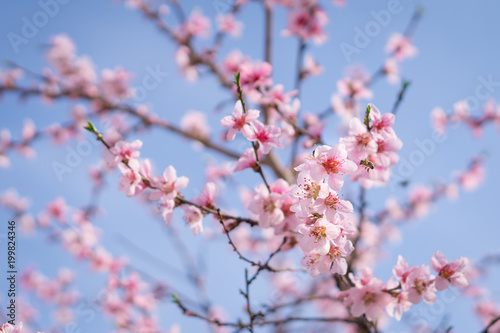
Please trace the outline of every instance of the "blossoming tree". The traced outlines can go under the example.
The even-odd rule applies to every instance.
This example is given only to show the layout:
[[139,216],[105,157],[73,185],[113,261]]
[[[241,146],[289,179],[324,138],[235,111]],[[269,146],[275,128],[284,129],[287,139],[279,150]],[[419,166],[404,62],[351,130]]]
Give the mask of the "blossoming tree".
[[[192,82],[209,75],[225,90],[226,101],[207,101],[207,105],[217,104],[216,112],[187,111],[177,123],[168,118],[175,112],[155,113],[150,105],[136,102],[139,91],[131,87],[132,74],[123,68],[95,70],[100,66],[78,52],[75,42],[65,34],[53,36],[44,49],[47,65],[40,69],[12,61],[0,71],[0,94],[53,105],[64,102],[68,111],[57,123],[41,127],[28,118],[17,136],[18,129],[3,128],[0,133],[0,166],[15,168],[10,158],[17,153],[29,159],[36,157],[35,141],[50,138],[56,147],[73,142],[87,142],[72,158],[82,159],[94,147],[98,147],[88,172],[92,190],[90,204],[79,206],[62,194],[55,198],[19,193],[14,189],[2,189],[0,205],[18,225],[22,245],[24,233],[41,234],[73,258],[91,268],[84,276],[98,275],[106,277],[96,298],[77,292],[75,285],[80,276],[74,269],[62,268],[56,276],[45,273],[43,267],[27,266],[20,274],[20,287],[27,296],[17,299],[18,310],[16,322],[6,315],[0,332],[73,332],[85,330],[76,324],[80,315],[90,320],[100,315],[116,326],[111,331],[146,333],[191,331],[176,323],[188,319],[202,323],[204,330],[212,332],[331,332],[379,332],[400,320],[420,302],[432,304],[450,287],[477,300],[475,308],[487,332],[500,332],[500,309],[475,282],[482,270],[466,257],[449,258],[436,247],[426,262],[409,263],[401,252],[390,271],[378,274],[374,269],[388,242],[397,237],[399,227],[428,214],[430,206],[444,198],[456,198],[462,189],[473,190],[484,180],[484,155],[470,156],[471,163],[449,181],[423,185],[394,182],[394,172],[403,144],[396,129],[398,112],[405,112],[404,98],[411,83],[400,78],[400,65],[418,52],[411,39],[424,11],[417,9],[404,32],[390,35],[383,63],[371,76],[358,68],[350,68],[345,76],[338,78],[328,107],[308,113],[301,105],[301,91],[304,84],[314,85],[314,78],[325,70],[308,47],[325,43],[329,7],[345,5],[343,1],[295,0],[257,1],[264,14],[264,58],[255,60],[237,50],[225,52],[224,44],[251,33],[252,23],[239,21],[239,15],[253,4],[245,0],[214,3],[225,6],[213,20],[179,1],[126,0],[124,4],[151,23],[176,49],[174,60],[185,78]],[[127,254],[109,251],[102,240],[107,225],[96,226],[106,208],[98,199],[105,190],[122,192],[126,199],[140,204],[165,231],[180,257],[180,268],[168,268],[168,274],[181,276],[182,283],[154,277],[127,257],[141,250],[127,246]],[[194,189],[178,164],[183,155],[168,157],[168,164],[159,165],[147,147],[147,137],[151,131],[177,136],[179,144],[194,143],[194,148],[223,161],[195,167],[206,176],[201,190]],[[241,262],[241,266],[224,266],[223,276],[239,276],[240,290],[224,290],[233,309],[218,306],[211,298],[210,285],[230,283],[221,278],[211,283],[188,242],[219,243],[228,255]],[[457,102],[451,115],[436,107],[431,117],[438,133],[444,134],[449,123],[466,123],[477,136],[490,121],[500,126],[500,110],[491,99],[480,116],[470,115],[467,102]],[[298,40],[293,90],[273,78],[272,52],[277,30],[283,38]],[[398,88],[393,108],[383,110],[372,103],[372,85],[384,80]],[[370,191],[394,185],[407,192],[406,197],[384,197],[385,205],[369,207]],[[53,309],[53,321],[38,323],[33,298]],[[73,171],[73,166],[55,162],[51,166],[59,179]],[[286,26],[272,25],[276,11],[287,13]],[[30,211],[29,195],[43,201],[43,210]],[[411,330],[435,329],[416,322],[408,324]],[[207,115],[216,120],[217,128],[209,129]],[[93,313],[81,306],[84,299],[92,304]],[[271,297],[254,296],[271,289]],[[143,222],[122,220],[124,226]],[[185,229],[196,236],[187,239]],[[185,99],[187,110],[193,96]]]

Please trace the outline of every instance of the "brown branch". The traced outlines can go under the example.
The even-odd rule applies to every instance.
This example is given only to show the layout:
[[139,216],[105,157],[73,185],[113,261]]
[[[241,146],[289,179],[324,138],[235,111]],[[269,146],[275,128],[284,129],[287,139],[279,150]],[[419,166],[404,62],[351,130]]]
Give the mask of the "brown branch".
[[500,315],[498,316],[492,320],[491,321],[480,333],[489,333],[489,329],[493,327],[496,323],[500,321]]

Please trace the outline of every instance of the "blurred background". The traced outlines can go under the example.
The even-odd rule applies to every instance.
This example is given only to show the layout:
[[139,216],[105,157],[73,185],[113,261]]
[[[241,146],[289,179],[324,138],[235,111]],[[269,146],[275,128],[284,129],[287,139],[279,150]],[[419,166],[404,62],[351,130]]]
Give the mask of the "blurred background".
[[[492,1],[399,1],[402,9],[349,63],[339,47],[343,43],[354,44],[355,30],[373,19],[371,12],[386,9],[389,2],[357,2],[348,0],[345,7],[334,6],[328,1],[322,1],[330,19],[326,29],[330,38],[321,46],[311,45],[308,49],[325,69],[323,73],[304,82],[301,102],[304,109],[318,114],[328,107],[337,82],[351,65],[360,64],[370,73],[376,72],[386,57],[384,48],[392,32],[403,32],[418,5],[425,6],[424,16],[413,36],[419,55],[402,63],[402,76],[412,82],[398,113],[395,129],[404,144],[400,157],[407,160],[412,152],[419,148],[417,142],[432,138],[430,111],[437,106],[450,111],[455,102],[475,95],[475,88],[490,77],[495,81],[490,97],[500,98],[500,47],[497,35],[500,3]],[[210,75],[204,75],[194,84],[186,81],[179,72],[174,58],[175,46],[138,12],[114,1],[70,0],[31,38],[16,51],[7,37],[10,32],[21,34],[24,17],[30,18],[42,9],[37,1],[13,1],[0,3],[0,62],[11,60],[38,73],[46,65],[44,51],[51,36],[64,33],[74,40],[79,55],[88,55],[100,70],[120,66],[133,73],[132,86],[139,86],[150,68],[159,68],[168,74],[156,89],[148,91],[144,102],[152,111],[177,124],[188,109],[204,112],[215,136],[221,134],[220,119],[231,112],[231,102],[221,110],[213,111],[218,103],[231,97]],[[499,191],[500,139],[499,127],[487,125],[481,138],[474,137],[470,129],[462,125],[448,131],[446,138],[420,165],[401,177],[411,183],[431,183],[437,179],[450,180],[454,170],[464,170],[475,155],[485,153],[486,182],[475,191],[461,193],[456,201],[441,200],[425,218],[402,227],[402,240],[389,246],[385,257],[375,269],[375,273],[384,280],[388,279],[399,253],[412,265],[429,264],[429,259],[436,250],[441,250],[450,260],[465,255],[473,261],[499,251],[500,219]],[[127,256],[132,266],[196,298],[196,291],[172,267],[182,270],[184,266],[169,232],[142,204],[118,191],[117,176],[116,172],[107,178],[107,185],[98,202],[106,211],[93,222],[103,231],[103,244],[116,256]],[[75,149],[77,142],[71,141],[55,148],[49,140],[42,139],[33,144],[37,154],[36,160],[28,160],[16,153],[10,154],[11,167],[0,170],[0,191],[15,187],[20,194],[32,198],[31,212],[37,213],[56,197],[62,196],[70,206],[84,206],[90,201],[92,184],[87,169],[101,158],[101,148],[96,148],[72,171],[59,180],[52,167],[53,161],[64,162],[68,147]],[[243,299],[238,291],[244,284],[244,265],[229,249],[225,238],[210,233],[218,230],[211,217],[204,220],[206,234],[193,236],[178,212],[171,224],[182,237],[205,275],[210,298],[233,318],[243,315]],[[205,183],[204,165],[224,162],[225,158],[194,146],[188,141],[158,130],[136,136],[144,141],[140,156],[151,158],[157,175],[170,164],[191,181],[184,193],[187,198],[198,196]],[[88,263],[78,263],[44,233],[37,232],[32,235],[18,235],[18,261],[20,268],[35,267],[47,276],[54,276],[61,266],[70,267],[77,272],[76,286],[85,297],[95,297],[105,282],[104,275],[89,273]],[[17,95],[5,94],[0,103],[0,128],[9,128],[14,139],[19,137],[24,119],[31,118],[40,129],[65,119],[74,102],[64,101],[49,105],[34,98],[19,102]],[[473,313],[471,299],[460,297],[442,302],[443,307],[421,304],[411,309],[419,313],[427,312],[429,325],[436,327],[447,322],[458,332],[475,332],[483,326]],[[274,15],[273,79],[275,83],[282,83],[287,91],[293,89],[298,39],[279,37],[286,24],[286,11],[279,6]],[[261,4],[252,2],[237,16],[245,25],[242,38],[228,38],[221,51],[222,56],[236,48],[253,59],[263,58],[263,10]],[[257,175],[247,170],[236,174],[228,182],[219,205],[247,215],[237,198],[239,186],[254,187],[260,180]],[[208,331],[202,322],[182,316],[179,310],[167,300],[160,306],[159,321],[165,329],[178,322],[184,332]],[[400,87],[380,79],[372,88],[375,96],[372,102],[383,112],[390,112]],[[368,210],[377,212],[383,206],[387,197],[404,198],[408,188],[397,187],[368,190]],[[213,20],[227,6],[220,6],[221,0],[181,1],[186,12],[196,7]],[[113,324],[98,315],[90,322],[76,318],[80,332],[101,332],[113,330]],[[27,293],[24,297],[40,312],[37,321],[42,329],[53,323],[50,308]],[[500,301],[499,268],[492,266],[482,284]],[[255,305],[269,298],[268,274],[264,274],[253,288]],[[325,142],[335,143],[339,136],[339,118],[330,116],[325,132]],[[384,331],[412,331],[407,313],[400,321]],[[482,114],[484,100],[471,110],[471,114]],[[7,221],[11,216],[9,212],[0,209],[0,221]],[[1,312],[7,295],[0,294]],[[0,278],[0,289],[4,291],[5,278]],[[5,255],[1,255],[0,261],[5,268]],[[300,266],[300,255],[294,264]]]

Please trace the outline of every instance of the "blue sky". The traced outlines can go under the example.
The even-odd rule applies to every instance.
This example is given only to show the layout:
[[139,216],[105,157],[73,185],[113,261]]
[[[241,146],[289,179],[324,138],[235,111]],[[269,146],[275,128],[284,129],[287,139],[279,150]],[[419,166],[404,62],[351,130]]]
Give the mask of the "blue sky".
[[[60,6],[56,14],[15,52],[7,37],[10,32],[21,34],[23,16],[30,20],[42,9],[36,0],[0,3],[0,62],[9,59],[38,72],[44,65],[44,44],[55,34],[66,33],[75,41],[79,54],[89,55],[99,69],[121,66],[135,74],[133,84],[138,86],[148,70],[157,66],[169,74],[156,90],[148,92],[147,101],[153,111],[177,124],[184,112],[191,109],[205,112],[215,134],[219,131],[219,119],[231,110],[213,113],[214,106],[229,95],[210,77],[204,77],[196,84],[187,83],[180,75],[174,61],[174,47],[140,14],[112,1],[71,0]],[[404,30],[416,5],[421,4],[427,9],[413,39],[419,50],[419,56],[403,63],[403,76],[413,82],[398,113],[395,129],[404,143],[400,156],[405,160],[417,147],[417,142],[432,137],[429,114],[436,105],[449,110],[455,102],[472,95],[481,79],[491,76],[495,82],[500,81],[499,48],[497,39],[499,3],[491,1],[401,1],[402,12],[391,16],[391,20],[353,59],[353,63],[361,63],[370,72],[374,72],[385,58],[384,47],[390,33]],[[461,126],[449,132],[448,137],[410,176],[410,182],[430,182],[437,178],[449,179],[451,171],[465,168],[471,157],[486,150],[487,181],[475,192],[462,194],[456,203],[441,202],[428,217],[403,228],[403,243],[389,247],[389,256],[375,271],[385,279],[400,253],[413,265],[425,264],[436,250],[442,250],[449,259],[464,255],[476,260],[487,253],[498,251],[499,218],[498,193],[500,156],[498,146],[500,135],[498,128],[489,125],[481,138],[475,139],[468,129]],[[167,281],[183,284],[162,266],[133,250],[121,238],[125,236],[162,261],[180,265],[159,221],[154,219],[142,205],[118,192],[115,175],[110,180],[100,202],[108,211],[95,224],[104,231],[104,244],[115,254],[129,254],[133,265]],[[54,149],[46,139],[34,144],[39,156],[33,162],[12,153],[12,168],[0,171],[0,191],[14,186],[20,193],[33,199],[32,211],[37,212],[56,196],[64,196],[72,206],[84,205],[89,201],[90,187],[85,168],[99,160],[100,150],[94,149],[74,171],[59,182],[51,166],[53,161],[65,161],[67,146],[76,148],[76,141]],[[305,111],[320,112],[327,107],[336,83],[349,65],[341,52],[340,43],[353,43],[356,27],[363,29],[373,18],[372,12],[387,8],[388,1],[360,3],[347,0],[346,8],[337,8],[324,1],[329,14],[328,41],[323,45],[308,48],[326,69],[322,76],[305,81],[301,101]],[[208,253],[206,261],[210,296],[237,316],[243,300],[237,292],[243,282],[243,267],[227,249],[224,239],[210,246],[200,237],[192,237],[178,215],[174,223],[195,253]],[[190,178],[190,186],[185,192],[187,197],[194,197],[205,181],[198,166],[218,157],[207,151],[197,151],[187,142],[159,130],[143,136],[145,144],[140,154],[152,158],[158,172],[168,165],[174,165],[179,173]],[[50,276],[62,265],[74,267],[82,274],[77,286],[87,295],[95,294],[103,281],[101,275],[85,279],[87,268],[85,264],[74,264],[70,256],[61,252],[61,247],[40,236],[20,238],[18,261],[24,266],[34,262],[41,271]],[[0,128],[9,128],[17,138],[24,118],[32,118],[39,129],[61,120],[69,110],[70,102],[48,106],[36,100],[19,101],[7,94],[0,103]],[[278,38],[285,23],[285,11],[279,10],[275,16],[274,28],[273,75],[275,83],[283,83],[288,90],[293,87],[297,41],[292,38]],[[227,42],[221,52],[226,53],[237,47],[256,60],[263,55],[262,7],[252,2],[239,17],[245,24],[243,38]],[[472,315],[470,302],[456,300],[438,314],[447,315],[458,332],[478,331],[481,325]],[[389,112],[399,88],[380,81],[373,88],[376,97],[371,101],[384,112]],[[164,305],[160,321],[167,327],[178,321],[186,332],[206,327],[183,319],[175,307]],[[241,183],[252,186],[259,181],[256,175],[248,172],[238,175],[228,187],[228,195],[222,204],[239,208],[230,198]],[[403,196],[405,192],[375,189],[369,192],[370,208],[375,212],[388,194]],[[212,19],[217,13],[217,1],[181,1],[185,8],[199,7]],[[82,332],[103,331],[110,323],[97,320],[82,324]],[[485,283],[500,302],[498,286],[493,283],[500,275],[496,267]],[[332,143],[339,137],[333,117],[327,127],[324,137]],[[258,298],[265,299],[267,289],[263,286],[256,291]],[[500,98],[500,88],[496,85],[491,97]],[[10,215],[0,210],[0,220],[7,220]],[[478,114],[481,107],[471,111]],[[50,321],[42,317],[40,323]]]

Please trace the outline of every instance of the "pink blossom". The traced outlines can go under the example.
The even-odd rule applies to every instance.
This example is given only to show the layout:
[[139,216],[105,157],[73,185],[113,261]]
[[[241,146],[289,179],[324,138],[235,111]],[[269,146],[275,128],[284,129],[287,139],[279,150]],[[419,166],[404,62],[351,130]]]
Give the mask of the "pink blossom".
[[361,99],[370,99],[373,97],[373,93],[367,88],[362,80],[358,79],[353,79],[349,77],[337,81],[337,87],[340,94],[351,98],[356,100]]
[[304,144],[304,148],[309,148],[313,146],[319,142],[325,126],[326,122],[321,120],[317,115],[310,113],[306,113],[304,116],[305,129],[307,130],[308,136]]
[[139,173],[139,168],[140,166],[138,160],[130,160],[128,163],[129,167],[123,164],[119,164],[118,167],[122,173],[122,175],[119,180],[119,190],[124,191],[127,197],[133,196],[137,195],[141,193],[144,187],[141,176]]
[[[14,326],[8,323],[3,324],[0,328],[0,333],[22,333],[23,324],[22,322],[15,326]],[[37,332],[40,333],[42,332]]]
[[432,304],[436,301],[436,297],[434,284],[432,279],[433,277],[430,273],[430,268],[424,265],[420,265],[422,266],[413,267],[410,273],[406,282],[405,287],[408,291],[408,299],[411,303],[416,304],[420,303],[420,300],[423,298],[426,303]]
[[468,264],[468,259],[464,257],[461,257],[452,261],[448,263],[446,257],[438,250],[431,259],[431,266],[438,274],[435,280],[435,286],[438,291],[448,288],[450,284],[456,287],[462,288],[467,287],[469,283],[463,272],[463,271]]
[[350,201],[344,200],[340,200],[338,194],[333,191],[329,191],[328,195],[324,196],[325,197],[320,197],[315,201],[314,205],[314,209],[317,213],[324,214],[329,221],[333,221],[338,213],[352,213],[354,209]]
[[386,288],[385,284],[377,278],[370,278],[362,283],[358,284],[344,292],[340,296],[343,300],[345,305],[350,307],[351,314],[355,317],[358,317],[365,314],[368,320],[375,321],[383,316],[385,307],[391,302],[392,298],[388,293],[384,292]]
[[198,10],[193,10],[190,15],[188,19],[185,23],[183,29],[188,35],[187,38],[190,36],[201,37],[207,37],[210,33],[210,20],[205,16]]
[[189,178],[182,176],[177,178],[177,172],[173,166],[168,166],[165,170],[162,176],[156,176],[151,179],[151,186],[154,187],[150,196],[150,200],[158,200],[161,196],[166,196],[171,199],[175,198],[179,190],[186,188],[189,182]]
[[383,72],[386,76],[388,81],[390,84],[394,84],[398,83],[400,79],[399,76],[399,70],[397,62],[394,59],[390,58],[384,62]]
[[284,87],[281,83],[270,88],[264,92],[262,97],[260,101],[263,104],[276,105],[279,107],[286,104],[290,103],[292,97],[298,94],[296,90],[284,94]]
[[46,211],[49,217],[55,218],[56,219],[61,223],[65,223],[66,221],[66,216],[65,216],[68,209],[68,207],[66,206],[64,198],[60,197],[58,197],[52,202],[48,204]]
[[327,37],[324,31],[324,27],[328,21],[328,18],[324,10],[320,6],[316,5],[312,7],[304,7],[291,11],[288,17],[288,23],[287,28],[281,33],[285,36],[295,35],[305,41],[312,39],[317,44],[321,44],[325,42]]
[[[393,292],[391,301],[386,307],[386,311],[391,317],[395,317],[397,321],[401,320],[403,313],[409,310],[412,304],[408,300],[408,295],[406,291],[399,291],[397,292]],[[388,284],[388,289],[392,288],[392,284]]]
[[30,141],[35,137],[36,133],[36,128],[34,123],[33,120],[29,119],[27,119],[24,121],[24,125],[22,130],[22,134],[21,136],[24,143],[26,143]]
[[216,18],[216,20],[218,24],[218,29],[222,32],[230,35],[234,37],[240,37],[242,32],[243,24],[240,22],[235,20],[234,15],[230,14],[219,14]]
[[[303,171],[298,174],[297,179],[297,186],[293,187],[291,192],[293,196],[308,207],[320,197],[327,197],[329,193],[329,188],[325,181],[323,181],[316,183],[312,178],[309,172]],[[307,216],[303,216],[304,219]]]
[[324,68],[318,64],[314,58],[309,53],[304,56],[304,63],[301,74],[303,77],[307,77],[311,75],[314,76],[320,75],[323,72]]
[[377,153],[378,146],[376,141],[366,127],[360,120],[359,118],[352,118],[349,124],[349,135],[340,139],[340,143],[344,144],[349,154],[349,158],[353,160],[358,161],[365,159],[371,154]]
[[242,88],[244,92],[248,92],[254,89],[267,87],[272,84],[271,71],[272,73],[272,67],[269,63],[265,62],[245,62],[240,65],[240,81]]
[[251,123],[251,129],[250,133],[245,132],[243,133],[248,140],[253,141],[257,141],[259,144],[259,150],[261,150],[263,154],[268,154],[272,147],[279,148],[283,148],[283,146],[279,140],[279,138],[281,131],[279,128],[273,125],[265,125],[257,120],[256,120]]
[[397,279],[403,283],[405,283],[408,276],[410,272],[408,263],[406,261],[401,255],[398,255],[397,266],[396,264],[393,268],[393,274]]
[[[248,148],[244,154],[240,157],[236,163],[234,171],[236,172],[239,171],[249,168],[255,169],[257,167],[256,163],[256,159],[255,152],[253,148]],[[258,154],[259,160],[263,154],[262,150],[258,150]]]
[[343,185],[343,175],[349,175],[355,172],[357,168],[355,164],[351,160],[347,159],[347,152],[344,144],[337,144],[336,146],[332,147],[325,145],[320,146],[315,149],[313,153],[312,158],[308,163],[296,167],[297,171],[309,170],[312,179],[317,183],[328,177],[328,185],[335,191],[339,191]]
[[283,200],[282,198],[283,194],[275,189],[275,191],[271,190],[271,194],[267,188],[264,184],[259,184],[255,189],[255,195],[252,202],[249,206],[249,210],[258,215],[258,221],[259,225],[263,228],[268,228],[275,225],[279,224],[285,219],[284,213],[281,208]]
[[386,46],[386,51],[394,56],[396,60],[401,61],[407,58],[413,57],[418,53],[417,49],[411,42],[409,38],[398,33],[393,33],[390,37]]
[[26,198],[20,196],[15,189],[9,189],[1,193],[0,198],[0,205],[13,210],[18,213],[26,210],[30,205],[30,199]]
[[444,134],[446,130],[446,126],[448,119],[447,115],[444,112],[441,108],[434,108],[431,113],[431,116],[432,124],[434,128],[440,135]]
[[231,52],[224,58],[223,64],[222,62],[222,67],[226,73],[226,74],[230,75],[241,72],[241,65],[249,61],[245,58],[239,50],[235,50]]
[[54,144],[57,145],[61,145],[67,142],[72,135],[73,133],[72,129],[64,127],[57,123],[54,123],[46,128],[45,130],[47,133],[52,139]]
[[196,235],[203,232],[203,228],[202,221],[204,216],[200,209],[196,207],[188,205],[183,205],[182,208],[184,211],[183,217],[189,226],[194,235]]
[[158,209],[163,218],[165,222],[165,224],[167,227],[170,223],[173,216],[173,212],[175,207],[175,199],[167,196],[162,196],[159,201],[158,204]]
[[340,235],[340,228],[337,226],[330,223],[324,219],[318,219],[314,224],[310,225],[302,224],[298,226],[297,230],[302,236],[299,241],[299,245],[304,252],[310,252],[314,251],[321,255],[326,255],[330,249],[331,242]]
[[192,82],[197,80],[198,76],[198,73],[195,66],[193,66],[191,59],[191,51],[187,46],[181,45],[177,50],[175,55],[175,59],[177,64],[180,68],[181,72],[187,79],[187,80]]
[[129,82],[132,76],[132,75],[119,66],[113,70],[109,69],[104,69],[101,74],[101,80],[99,84],[103,97],[111,101],[128,99],[131,96],[132,92],[131,88],[129,86]]
[[227,134],[227,140],[232,141],[235,137],[237,132],[240,131],[244,134],[245,137],[250,137],[252,134],[252,129],[250,125],[251,122],[256,121],[259,117],[261,111],[250,109],[244,114],[241,101],[237,101],[233,110],[233,114],[229,116],[224,117],[221,121],[221,125],[225,127],[230,127]]
[[21,78],[23,77],[24,73],[23,69],[17,68],[13,68],[15,69],[3,70],[0,69],[0,82],[7,88],[12,88],[16,86],[16,82]]
[[136,140],[131,143],[124,141],[118,141],[114,146],[109,149],[109,151],[113,156],[108,161],[111,165],[115,166],[122,162],[128,163],[130,160],[137,159],[140,155],[139,149],[141,148],[143,143],[139,140]]
[[476,158],[472,163],[468,170],[464,172],[458,173],[458,179],[461,186],[466,190],[471,191],[475,189],[484,182],[485,174],[485,169],[482,163],[481,158]]
[[203,139],[207,139],[210,134],[210,128],[206,119],[205,114],[200,112],[191,110],[186,113],[181,120],[181,124],[180,125],[181,129],[196,138]]

